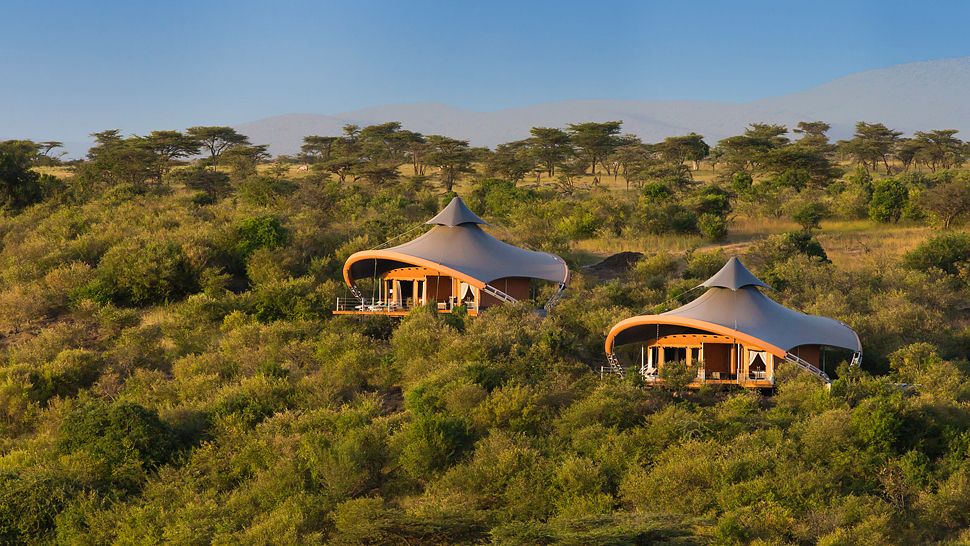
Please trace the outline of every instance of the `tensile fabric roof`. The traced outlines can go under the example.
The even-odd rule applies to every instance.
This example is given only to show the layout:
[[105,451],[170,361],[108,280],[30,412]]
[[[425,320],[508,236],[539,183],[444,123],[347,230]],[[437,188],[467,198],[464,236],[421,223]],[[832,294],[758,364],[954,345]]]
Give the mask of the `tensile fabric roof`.
[[707,291],[692,302],[673,310],[657,315],[643,315],[624,320],[613,327],[606,341],[607,353],[615,346],[668,334],[708,332],[731,336],[749,343],[756,343],[780,357],[796,347],[804,345],[822,345],[862,351],[861,343],[858,336],[850,327],[835,319],[802,313],[783,306],[760,291],[758,287],[770,287],[751,273],[736,257],[732,257],[719,272],[698,287],[709,287]]
[[403,267],[424,266],[440,271],[479,288],[497,279],[509,277],[526,277],[566,284],[569,278],[569,269],[561,258],[552,254],[523,249],[498,240],[480,227],[487,223],[471,211],[459,197],[455,197],[443,210],[426,223],[434,225],[430,230],[413,240],[390,248],[364,251],[353,254],[347,261],[344,268],[345,280],[349,286],[357,279],[381,275],[391,270]]

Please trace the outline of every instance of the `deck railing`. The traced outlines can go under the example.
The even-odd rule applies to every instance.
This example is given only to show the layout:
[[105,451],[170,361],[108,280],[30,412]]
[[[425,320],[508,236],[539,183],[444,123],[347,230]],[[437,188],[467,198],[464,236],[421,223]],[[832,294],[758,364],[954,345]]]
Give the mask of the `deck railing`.
[[[353,297],[347,298],[337,297],[335,310],[342,312],[378,313],[407,312],[421,304],[410,299],[400,303],[392,301],[384,301],[379,299],[362,297],[358,298]],[[455,301],[436,302],[437,309],[442,312],[450,312],[461,304]],[[468,311],[478,311],[477,306],[472,302],[463,303]]]

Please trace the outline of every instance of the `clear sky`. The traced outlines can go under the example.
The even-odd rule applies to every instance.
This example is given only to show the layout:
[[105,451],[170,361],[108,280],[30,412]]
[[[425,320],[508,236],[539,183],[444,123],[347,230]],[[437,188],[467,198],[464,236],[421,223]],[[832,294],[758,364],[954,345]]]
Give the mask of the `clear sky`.
[[480,110],[575,98],[749,100],[800,90],[850,73],[907,62],[970,55],[970,2],[816,1],[588,1],[556,0],[483,1],[436,0],[276,1],[70,1],[0,0],[0,138],[84,140],[89,132],[114,127],[132,134],[199,124],[233,124],[284,113],[335,113],[387,103],[438,102]]

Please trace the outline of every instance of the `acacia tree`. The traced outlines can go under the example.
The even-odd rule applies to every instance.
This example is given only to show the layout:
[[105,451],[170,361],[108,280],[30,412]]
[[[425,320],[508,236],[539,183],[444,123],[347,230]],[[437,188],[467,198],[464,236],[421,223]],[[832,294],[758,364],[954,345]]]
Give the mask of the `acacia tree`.
[[407,162],[411,162],[418,175],[420,155],[415,153],[415,145],[423,142],[423,136],[415,132],[403,130],[399,121],[364,127],[356,136],[357,142],[356,150],[359,155],[354,174],[376,184],[396,180],[399,176],[398,167]]
[[332,137],[312,135],[304,136],[304,142],[301,148],[301,154],[304,160],[308,163],[312,163],[318,161],[325,162],[331,159],[333,147],[340,137]]
[[761,123],[752,123],[743,134],[722,139],[713,152],[716,157],[729,165],[729,174],[761,167],[764,161],[765,156],[773,150],[788,144],[788,139],[784,136],[787,132],[787,128],[783,125],[777,125]]
[[919,157],[924,145],[914,139],[908,138],[902,138],[897,141],[895,153],[896,158],[903,166],[903,171],[908,171],[910,167],[914,165],[918,166],[920,160]]
[[87,183],[91,188],[124,184],[140,186],[157,175],[158,156],[154,151],[144,145],[140,137],[123,138],[118,129],[113,129],[91,134],[95,139],[95,145],[89,149],[86,162],[79,167],[78,176],[81,181]]
[[261,162],[269,159],[268,145],[239,145],[237,144],[229,148],[224,152],[223,157],[232,170],[232,175],[234,179],[241,180],[257,173],[257,165]]
[[171,162],[177,158],[190,156],[198,154],[201,148],[201,143],[197,140],[178,131],[169,130],[154,131],[147,136],[141,139],[141,144],[156,155],[156,176],[159,181],[171,168]]
[[549,177],[555,176],[557,167],[563,164],[573,153],[573,149],[569,134],[559,128],[533,127],[530,131],[531,136],[527,142],[539,167],[543,168]]
[[829,142],[827,134],[831,127],[828,123],[821,121],[800,121],[793,130],[793,132],[803,136],[796,142],[800,145],[820,149],[825,152],[830,152],[835,149]]
[[411,133],[405,134],[399,122],[390,122],[382,124],[368,126],[361,129],[357,136],[360,143],[361,155],[366,161],[401,164],[407,160],[408,143],[406,138]]
[[824,153],[820,149],[813,146],[802,145],[797,142],[769,150],[760,160],[760,171],[775,175],[780,182],[801,189],[804,185],[809,184],[819,187],[826,187],[833,179],[842,174],[841,170],[832,164]]
[[29,141],[2,141],[0,145],[0,210],[19,210],[42,199],[42,194],[39,174],[31,169],[32,161],[38,150],[37,145]]
[[655,146],[664,160],[673,163],[683,163],[687,161],[692,161],[694,170],[699,169],[699,162],[705,158],[710,153],[710,146],[703,140],[703,136],[695,133],[687,134],[689,135],[669,137]]
[[470,148],[468,140],[460,140],[438,135],[431,135],[427,137],[429,149],[426,155],[427,164],[439,169],[439,175],[448,192],[452,191],[454,183],[464,174],[474,172],[472,165],[475,158],[475,152]]
[[402,140],[406,141],[407,149],[406,154],[411,163],[416,176],[424,176],[426,164],[423,158],[429,149],[426,137],[420,133],[411,131],[402,131]]
[[946,129],[944,130],[935,130],[927,132],[917,131],[911,141],[914,153],[914,159],[923,162],[934,172],[939,168],[946,169],[963,163],[965,155],[965,143],[955,136],[959,131],[955,129]]
[[483,161],[486,174],[490,176],[498,176],[514,182],[522,180],[529,172],[535,172],[537,183],[544,170],[537,162],[533,149],[528,140],[520,140],[497,145],[495,152],[487,151],[484,156]]
[[63,148],[63,143],[59,141],[43,141],[39,142],[36,142],[37,149],[36,158],[34,162],[35,165],[56,165],[61,163],[61,157],[67,153],[66,151],[62,151],[54,156],[52,153],[55,149]]
[[953,180],[944,182],[922,192],[919,199],[921,206],[928,210],[940,219],[943,229],[948,229],[957,218],[970,213],[970,173],[963,171]]
[[853,139],[839,141],[838,148],[844,154],[854,159],[859,163],[867,167],[871,166],[872,170],[876,170],[878,162],[882,162],[885,167],[887,174],[891,174],[892,170],[889,161],[895,151],[896,145],[902,132],[892,130],[880,123],[857,122]]
[[620,143],[619,135],[622,121],[610,121],[608,122],[590,122],[568,125],[568,131],[572,144],[580,150],[591,170],[591,173],[596,176],[596,164],[602,162],[608,174],[612,173],[605,160]]
[[610,160],[617,166],[616,170],[625,178],[627,190],[631,181],[638,183],[643,181],[642,174],[649,168],[658,164],[657,153],[654,145],[646,144],[634,137],[615,149]]
[[231,127],[219,126],[197,126],[192,127],[187,130],[188,135],[199,142],[200,146],[209,152],[209,158],[212,165],[216,165],[221,154],[232,146],[249,144],[249,140],[247,136],[241,134]]
[[360,127],[353,124],[347,124],[342,129],[344,134],[334,140],[329,148],[329,159],[319,163],[318,168],[337,176],[341,183],[345,182],[348,176],[352,176],[355,182],[360,177],[353,174],[363,161],[360,143]]
[[63,148],[63,142],[59,141],[42,141],[36,143],[39,149],[39,153],[47,157],[51,157],[51,152],[55,149],[59,148]]

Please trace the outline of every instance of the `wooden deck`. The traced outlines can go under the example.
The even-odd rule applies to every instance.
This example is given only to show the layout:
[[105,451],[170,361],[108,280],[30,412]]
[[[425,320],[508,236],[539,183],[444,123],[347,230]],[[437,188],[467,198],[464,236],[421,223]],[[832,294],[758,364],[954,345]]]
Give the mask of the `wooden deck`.
[[[336,310],[332,311],[332,315],[360,315],[364,316],[368,315],[372,316],[377,315],[397,317],[403,317],[409,314],[412,309],[399,309],[397,310]],[[477,310],[468,309],[467,312],[468,316],[475,316],[479,315]],[[439,313],[450,313],[453,311],[446,309],[438,310]]]

